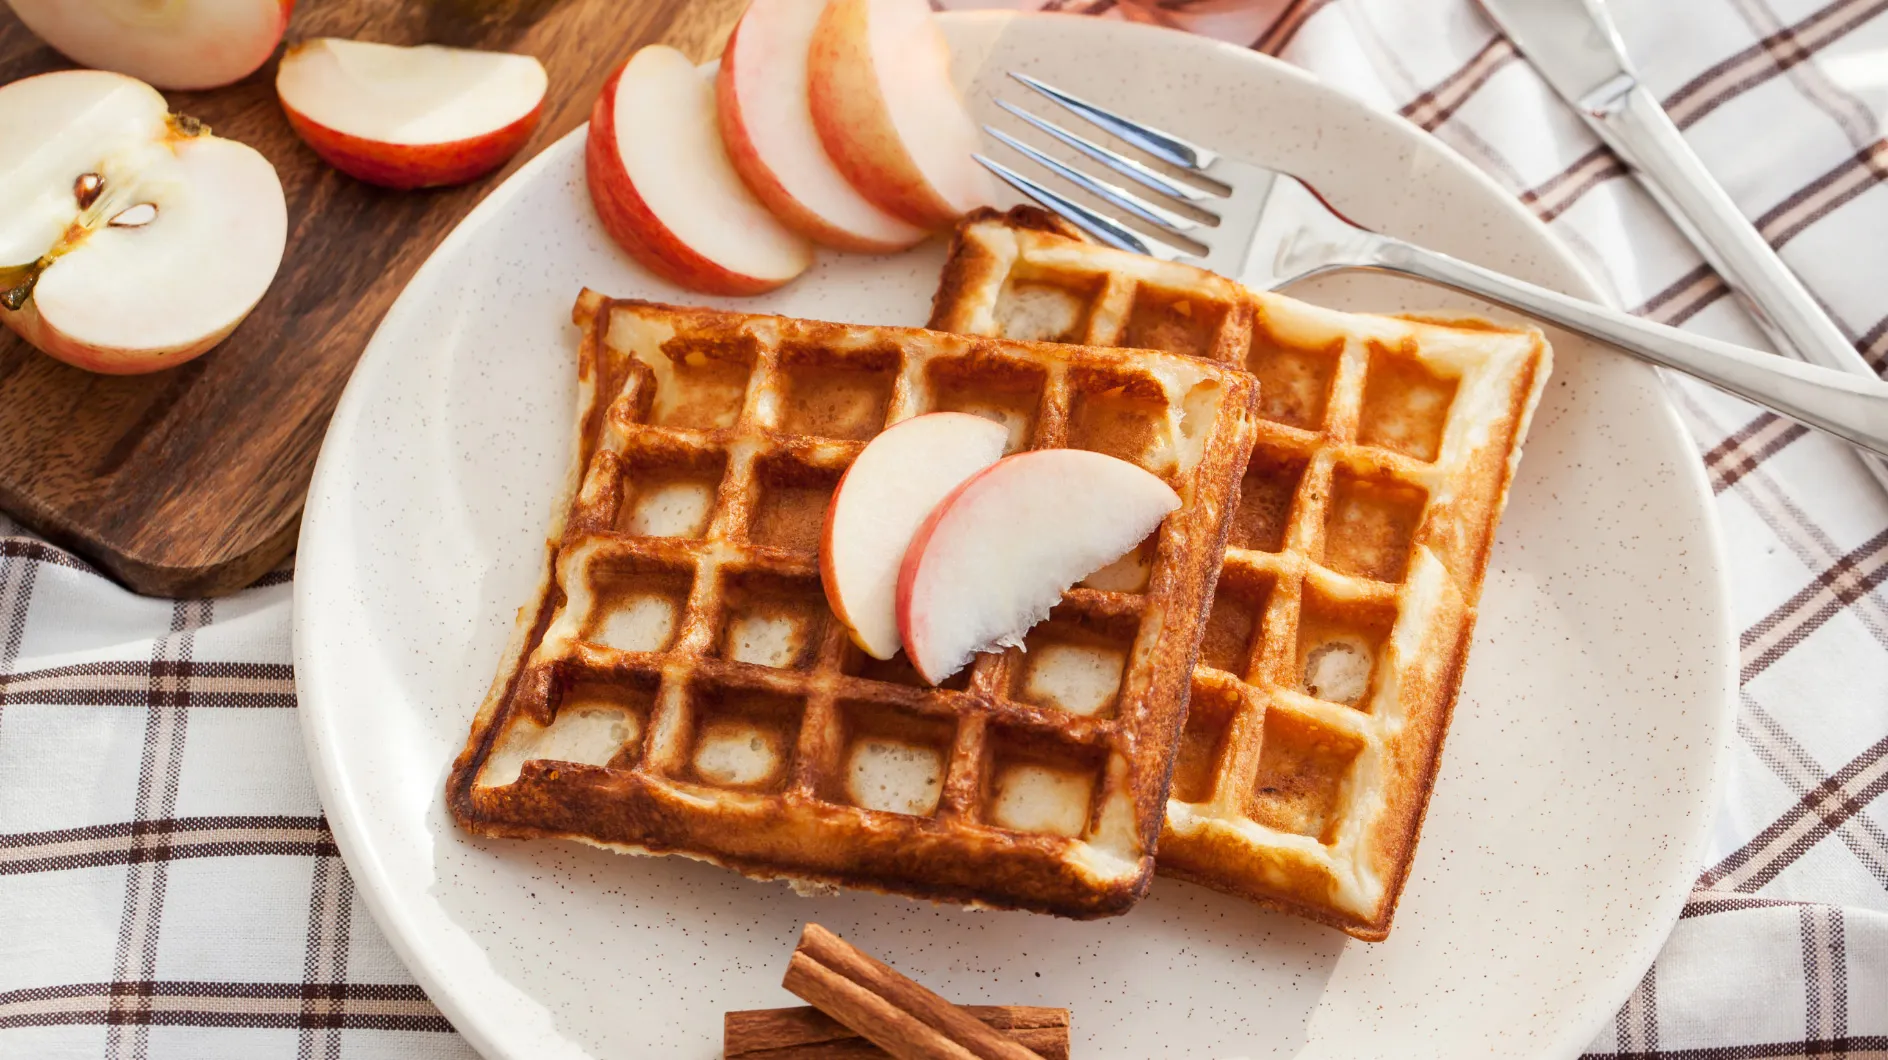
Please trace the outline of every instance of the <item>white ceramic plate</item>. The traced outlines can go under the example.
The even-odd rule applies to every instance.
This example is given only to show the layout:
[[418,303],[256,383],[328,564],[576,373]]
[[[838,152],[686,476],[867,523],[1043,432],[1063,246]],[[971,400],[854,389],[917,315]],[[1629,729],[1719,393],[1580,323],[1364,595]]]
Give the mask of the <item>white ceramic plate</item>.
[[[1414,872],[1388,943],[1373,945],[1169,880],[1126,917],[1082,924],[1019,913],[972,913],[867,895],[811,899],[680,858],[627,858],[570,844],[479,841],[457,831],[443,806],[443,781],[533,578],[567,455],[576,337],[567,315],[582,284],[616,295],[698,301],[641,272],[607,241],[586,199],[579,132],[553,146],[491,195],[444,243],[393,307],[358,367],[333,420],[307,504],[296,585],[296,667],[307,741],[329,821],[368,906],[433,1000],[484,1054],[504,1058],[716,1056],[724,1010],[794,1004],[777,985],[800,924],[817,919],[958,1001],[1071,1006],[1079,1057],[1574,1055],[1625,997],[1670,928],[1700,852],[1731,703],[1731,646],[1717,537],[1699,464],[1649,369],[1564,336],[1489,573],[1474,650]],[[1504,193],[1434,141],[1264,57],[1197,38],[1093,19],[954,15],[946,20],[975,109],[993,118],[992,94],[1022,98],[1001,71],[1021,68],[1226,151],[1299,172],[1360,221],[1568,291],[1595,293],[1572,259]],[[829,257],[788,289],[737,306],[860,323],[921,324],[943,251],[935,243],[897,258]],[[1437,291],[1354,277],[1295,292],[1345,307],[1411,309],[1464,304]]]

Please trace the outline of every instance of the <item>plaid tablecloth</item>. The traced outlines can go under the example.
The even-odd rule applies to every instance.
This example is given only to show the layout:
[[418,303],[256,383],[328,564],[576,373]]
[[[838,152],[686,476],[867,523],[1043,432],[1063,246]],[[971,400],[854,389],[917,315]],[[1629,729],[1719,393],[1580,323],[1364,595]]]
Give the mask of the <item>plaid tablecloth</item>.
[[[320,812],[302,754],[290,663],[288,574],[226,600],[177,602],[140,599],[0,518],[0,1057],[445,1058],[472,1054],[409,977],[361,906]],[[1742,654],[1741,709],[1730,776],[1695,892],[1658,961],[1590,1051],[1595,1057],[1888,1057],[1888,741],[1888,499],[1843,446],[1694,384],[1671,384],[1710,475],[1729,545]],[[1879,368],[1888,349],[1888,0],[1613,0],[1612,9],[1647,80],[1729,191]],[[1270,51],[1443,138],[1531,206],[1631,306],[1654,319],[1753,344],[1761,341],[1732,299],[1628,177],[1466,0],[1147,0],[1133,5],[1100,0],[1067,8],[1178,25]]]

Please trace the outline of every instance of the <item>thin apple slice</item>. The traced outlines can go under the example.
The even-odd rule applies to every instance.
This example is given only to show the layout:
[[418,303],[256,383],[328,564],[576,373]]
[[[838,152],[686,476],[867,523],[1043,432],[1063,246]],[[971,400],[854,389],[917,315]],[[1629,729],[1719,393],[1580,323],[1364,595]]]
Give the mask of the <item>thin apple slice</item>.
[[869,252],[895,251],[913,245],[925,236],[925,230],[884,212],[853,188],[828,155],[815,129],[808,99],[808,55],[813,33],[827,0],[753,0],[737,26],[725,49],[717,78],[717,99],[721,131],[733,164],[751,190],[784,223],[812,240],[846,250]]
[[935,685],[959,670],[976,652],[1021,645],[1023,634],[1047,616],[1069,587],[1139,545],[1181,501],[1159,477],[1123,460],[1086,450],[1054,449],[1011,455],[971,478],[937,506],[915,535],[902,563],[897,593],[898,620],[906,653],[921,676]]
[[256,70],[272,55],[289,22],[294,0],[7,0],[22,22],[45,42],[81,65],[121,73],[164,89],[191,90],[213,88],[239,81]]
[[126,374],[159,370],[203,353],[232,332],[267,291],[282,258],[287,234],[287,204],[271,163],[248,146],[211,136],[200,124],[170,115],[160,93],[131,77],[99,71],[66,71],[29,78],[0,88],[0,277],[0,318],[29,342],[54,357],[93,371]]
[[499,167],[525,145],[537,124],[548,82],[544,67],[532,56],[435,46],[403,47],[333,38],[317,38],[289,47],[280,64],[276,84],[282,106],[295,132],[330,165],[365,182],[400,189],[449,185],[470,181]]
[[937,504],[973,475],[997,462],[1008,441],[1008,429],[992,421],[965,413],[939,412],[904,420],[884,430],[865,447],[842,478],[828,507],[821,540],[820,567],[828,604],[862,650],[879,659],[891,659],[902,645],[895,608],[899,573],[912,538]]
[[822,143],[835,164],[858,191],[881,208],[913,224],[931,228],[946,226],[968,211],[993,200],[990,177],[971,157],[980,147],[979,133],[950,77],[948,45],[925,0],[830,0],[815,29],[808,56],[810,112]]
[[586,181],[601,222],[615,241],[650,270],[682,286],[713,294],[759,294],[788,282],[812,264],[811,243],[779,222],[743,183],[733,167],[718,131],[713,84],[684,56],[673,48],[653,44],[640,50],[607,80],[592,112],[586,149]]

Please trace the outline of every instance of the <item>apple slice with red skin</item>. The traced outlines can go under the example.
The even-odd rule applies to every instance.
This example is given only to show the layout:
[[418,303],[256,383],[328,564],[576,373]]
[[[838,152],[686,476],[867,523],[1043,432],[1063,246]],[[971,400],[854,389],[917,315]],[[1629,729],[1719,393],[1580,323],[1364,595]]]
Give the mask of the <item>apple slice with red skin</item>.
[[991,178],[971,156],[980,149],[980,135],[951,79],[948,45],[925,0],[830,0],[816,25],[808,55],[809,108],[821,142],[837,167],[860,193],[887,212],[927,229],[947,226],[969,210],[993,201]]
[[971,478],[938,505],[913,537],[900,570],[897,599],[899,628],[908,657],[924,679],[936,685],[962,668],[976,652],[1021,645],[1024,633],[1047,616],[1070,586],[1138,546],[1181,501],[1177,494],[1157,476],[1133,464],[1088,450],[1050,449],[1009,456]]
[[277,272],[286,244],[287,212],[282,186],[272,165],[251,147],[213,136],[199,123],[170,114],[164,98],[149,85],[116,73],[75,69],[28,78],[0,87],[0,320],[34,346],[58,359],[98,373],[131,374],[156,371],[198,356],[232,332],[266,292]]
[[816,242],[850,251],[885,252],[903,249],[923,239],[927,232],[880,209],[856,190],[829,157],[814,126],[808,98],[808,55],[813,33],[827,0],[753,0],[730,38],[722,58],[716,84],[720,128],[732,162],[750,189],[785,224]]
[[196,90],[219,87],[242,79],[263,66],[281,40],[292,13],[292,0],[69,0],[7,0],[26,28],[80,65],[121,73],[163,89]]
[[681,52],[667,46],[653,45],[641,49],[606,81],[592,112],[586,148],[586,178],[592,200],[607,234],[647,268],[678,285],[709,294],[750,295],[774,289],[796,277],[812,263],[812,244],[777,220],[744,184],[732,165],[718,129],[714,86]]
[[966,413],[937,412],[902,420],[875,436],[845,472],[829,504],[821,537],[820,570],[829,605],[862,650],[879,659],[891,659],[902,645],[895,608],[900,568],[915,533],[940,502],[971,476],[997,462],[1009,440],[1007,427]]
[[406,47],[333,38],[316,38],[289,47],[280,64],[275,85],[285,114],[301,139],[332,167],[368,183],[398,189],[451,185],[469,181],[499,168],[525,145],[538,123],[548,82],[544,67],[531,56],[426,45]]

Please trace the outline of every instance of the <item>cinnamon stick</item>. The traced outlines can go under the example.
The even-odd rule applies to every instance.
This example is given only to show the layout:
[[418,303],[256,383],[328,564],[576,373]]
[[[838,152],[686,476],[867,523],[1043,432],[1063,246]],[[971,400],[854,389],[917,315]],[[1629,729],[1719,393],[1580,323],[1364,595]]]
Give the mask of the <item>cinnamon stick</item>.
[[[890,1054],[813,1007],[734,1011],[725,1014],[723,1060],[885,1060]],[[1069,1014],[1067,1009],[1024,1006],[960,1006],[966,1013],[1048,1060],[1069,1060]]]
[[1040,1055],[978,1021],[973,1016],[854,947],[817,924],[807,924],[782,985],[899,1060],[1042,1060]]

